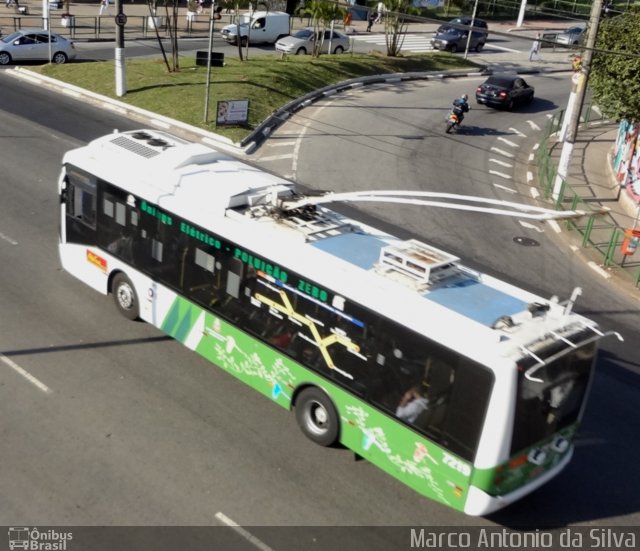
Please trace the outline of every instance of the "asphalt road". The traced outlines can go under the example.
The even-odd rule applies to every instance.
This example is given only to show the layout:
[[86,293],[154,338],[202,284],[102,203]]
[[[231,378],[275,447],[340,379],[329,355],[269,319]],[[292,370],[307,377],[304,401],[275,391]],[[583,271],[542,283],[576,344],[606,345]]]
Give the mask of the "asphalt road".
[[[368,213],[533,290],[566,298],[575,284],[586,289],[577,309],[625,335],[627,343],[606,342],[575,459],[565,473],[530,497],[487,519],[468,518],[424,499],[365,462],[358,462],[345,450],[318,448],[300,435],[293,418],[149,326],[120,319],[109,299],[98,295],[60,270],[56,252],[57,218],[56,180],[63,151],[116,128],[129,129],[140,124],[0,76],[4,100],[0,113],[3,200],[0,204],[0,387],[2,455],[0,517],[6,525],[217,525],[227,517],[244,526],[542,526],[552,524],[637,525],[639,475],[633,464],[639,445],[637,354],[637,304],[599,280],[555,237],[521,225],[516,220],[453,216],[450,212],[409,213],[403,209],[367,209]],[[298,131],[284,126],[260,151],[265,168],[276,169],[266,157],[294,153],[281,173],[293,173],[303,185],[320,188],[404,187],[502,195],[488,170],[500,137],[515,141],[512,126],[526,134],[522,116],[473,109],[466,120],[468,132],[445,138],[443,131],[444,98],[456,95],[462,83],[443,82],[366,91],[305,110],[293,124],[311,129],[297,145]],[[342,533],[341,544],[352,549],[405,549],[407,540],[374,530]],[[273,549],[297,549],[327,535],[310,530],[268,536]],[[567,92],[550,76],[546,103],[535,104],[527,117],[540,123]],[[541,246],[524,249],[512,239],[531,235]],[[528,153],[529,133],[513,166],[514,175]],[[38,387],[9,365],[21,366],[47,388]],[[295,142],[267,153],[272,143]]]

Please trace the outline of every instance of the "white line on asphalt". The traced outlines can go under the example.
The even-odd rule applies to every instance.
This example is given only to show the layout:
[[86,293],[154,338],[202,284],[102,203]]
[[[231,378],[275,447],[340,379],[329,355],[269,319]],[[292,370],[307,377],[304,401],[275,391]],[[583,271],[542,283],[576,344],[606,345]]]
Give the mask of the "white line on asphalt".
[[539,192],[536,187],[531,187],[530,189],[530,193],[533,198],[535,199],[539,197]]
[[519,137],[525,138],[527,137],[525,134],[518,130],[514,128],[509,128],[509,130],[510,130]]
[[26,379],[33,384],[42,391],[46,393],[50,393],[51,389],[32,375],[27,371],[16,363],[4,355],[0,353],[0,360],[6,365],[11,368]]
[[540,131],[541,129],[535,122],[531,120],[528,120],[526,121],[532,129],[536,131]]
[[533,179],[533,173],[531,171],[527,171],[526,177],[527,181],[527,183],[530,183]]
[[591,262],[588,262],[589,267],[595,271],[600,275],[606,279],[608,279],[612,276],[594,262],[590,261]]
[[535,154],[533,153],[531,153],[528,158],[529,162],[533,161],[535,157]]
[[493,151],[499,154],[509,158],[513,158],[514,156],[514,154],[508,152],[494,147],[491,147],[491,151]]
[[0,233],[0,239],[1,239],[11,244],[12,245],[16,245],[19,243],[8,236],[2,233]]
[[214,515],[221,522],[230,527],[249,542],[255,546],[262,551],[272,551],[272,548],[267,545],[228,517],[221,512],[219,512]]
[[544,233],[544,229],[540,227],[530,223],[521,220],[517,221],[524,227],[530,229],[532,229],[540,233]]
[[498,137],[497,140],[501,141],[511,147],[516,148],[520,146],[516,143],[506,139],[507,138],[502,137]]
[[293,154],[291,153],[289,154],[275,155],[260,157],[260,161],[271,161],[278,160],[289,159],[293,158]]
[[504,191],[515,194],[517,193],[517,190],[498,184],[494,183],[493,186]]
[[489,45],[491,46],[485,46],[485,50],[498,50],[506,52],[515,53],[520,53],[520,50],[513,49],[501,46],[498,46],[494,44]]
[[541,144],[537,143],[533,146],[532,150],[535,151],[537,151],[539,147],[539,145]]
[[548,224],[551,226],[552,230],[556,233],[561,233],[561,231],[562,231],[560,226],[556,220],[547,220]]
[[290,147],[296,144],[295,140],[292,140],[288,141],[273,141],[269,143],[270,147],[285,147],[283,146]]
[[512,179],[512,176],[507,174],[502,173],[497,171],[491,170],[489,170],[489,174],[490,174],[506,179]]
[[490,158],[489,161],[500,165],[500,166],[507,167],[513,167],[513,164],[507,162],[492,158]]

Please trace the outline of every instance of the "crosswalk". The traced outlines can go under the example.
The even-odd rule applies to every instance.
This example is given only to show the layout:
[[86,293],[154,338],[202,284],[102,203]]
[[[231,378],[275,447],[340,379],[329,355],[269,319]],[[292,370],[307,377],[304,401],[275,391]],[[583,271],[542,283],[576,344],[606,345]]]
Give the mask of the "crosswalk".
[[[430,41],[433,33],[407,33],[402,44],[401,51],[419,53],[430,52],[434,50],[434,49]],[[365,42],[375,46],[378,48],[386,48],[386,39],[384,33],[369,33],[365,34],[352,35],[353,39],[361,42]]]

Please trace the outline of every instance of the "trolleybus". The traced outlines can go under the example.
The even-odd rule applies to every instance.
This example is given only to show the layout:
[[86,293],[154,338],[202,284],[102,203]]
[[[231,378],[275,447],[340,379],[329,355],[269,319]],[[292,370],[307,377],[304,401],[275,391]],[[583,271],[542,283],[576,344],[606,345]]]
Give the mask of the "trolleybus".
[[598,340],[604,335],[594,322],[572,311],[573,301],[548,300],[465,266],[458,257],[418,240],[404,240],[326,208],[301,201],[293,184],[212,149],[158,131],[144,130],[110,134],[65,154],[59,182],[60,204],[59,252],[63,268],[102,294],[112,294],[117,308],[125,317],[149,322],[286,409],[292,410],[304,435],[325,447],[339,442],[421,494],[470,515],[485,515],[517,500],[553,478],[569,463],[592,378]]

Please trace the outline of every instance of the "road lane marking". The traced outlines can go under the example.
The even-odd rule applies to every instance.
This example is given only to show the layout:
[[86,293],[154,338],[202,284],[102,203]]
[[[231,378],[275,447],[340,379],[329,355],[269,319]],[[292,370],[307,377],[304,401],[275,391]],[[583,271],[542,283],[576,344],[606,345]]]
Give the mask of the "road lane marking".
[[533,198],[536,199],[540,196],[540,194],[537,188],[533,187],[530,188],[530,193]]
[[506,179],[512,179],[512,176],[507,174],[502,173],[497,171],[491,170],[489,170],[489,174],[490,174]]
[[496,139],[510,146],[511,147],[516,148],[520,146],[516,143],[506,139],[506,138],[500,136]]
[[515,194],[517,193],[517,190],[498,184],[494,183],[493,186],[504,191],[506,191],[510,193]]
[[0,239],[1,239],[7,242],[12,245],[16,245],[19,243],[8,236],[2,233],[0,233]]
[[531,129],[536,131],[540,131],[541,129],[535,122],[531,120],[527,120],[526,122],[528,123],[531,128]]
[[557,221],[555,220],[547,220],[547,223],[551,226],[552,230],[556,233],[561,233],[561,227]]
[[269,145],[271,146],[269,147],[281,147],[285,146],[289,147],[294,146],[296,142],[294,140],[286,141],[276,141],[272,140]]
[[514,128],[509,128],[510,132],[511,131],[519,137],[525,138],[527,137],[525,134],[518,130]]
[[510,168],[513,167],[513,164],[503,161],[496,159],[490,158],[489,161],[500,165],[501,166]]
[[27,371],[9,358],[4,355],[0,353],[0,360],[6,365],[11,368],[34,385],[42,391],[46,393],[51,393],[51,389],[32,375]]
[[499,148],[491,147],[491,151],[493,151],[499,154],[509,158],[514,158],[514,154],[508,152],[500,149]]
[[271,161],[287,159],[291,159],[293,158],[293,154],[291,152],[290,154],[274,155],[261,157],[259,161]]
[[534,230],[540,233],[544,233],[544,229],[540,227],[530,223],[520,220],[519,221],[520,225],[521,225],[526,228]]
[[590,261],[587,265],[597,273],[606,279],[608,279],[612,276],[594,262]]
[[215,518],[224,524],[230,527],[237,533],[244,538],[249,542],[262,551],[273,551],[272,548],[267,545],[221,512],[215,513]]
[[530,183],[533,179],[533,173],[531,171],[527,171],[526,175],[527,183]]

